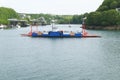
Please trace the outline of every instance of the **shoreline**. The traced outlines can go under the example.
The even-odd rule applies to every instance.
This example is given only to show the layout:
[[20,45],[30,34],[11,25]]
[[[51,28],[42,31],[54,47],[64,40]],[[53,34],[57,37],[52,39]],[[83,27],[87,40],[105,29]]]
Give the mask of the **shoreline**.
[[86,29],[99,30],[120,30],[120,26],[86,26]]

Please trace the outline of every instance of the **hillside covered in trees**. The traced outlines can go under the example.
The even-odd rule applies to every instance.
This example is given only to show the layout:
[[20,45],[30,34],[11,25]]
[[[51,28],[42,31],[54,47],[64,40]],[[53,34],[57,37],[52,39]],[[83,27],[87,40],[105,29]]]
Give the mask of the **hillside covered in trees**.
[[19,17],[15,10],[14,10],[10,8],[0,7],[0,24],[8,24],[8,19],[13,18],[19,18]]
[[[119,25],[120,27],[120,10],[119,12],[120,6],[120,0],[104,0],[103,2],[98,9],[94,12],[89,13],[87,17],[86,23],[88,26],[93,26],[91,28],[98,29],[102,29],[109,26],[110,27],[112,27],[114,29],[120,29]],[[91,27],[87,27],[89,28]]]

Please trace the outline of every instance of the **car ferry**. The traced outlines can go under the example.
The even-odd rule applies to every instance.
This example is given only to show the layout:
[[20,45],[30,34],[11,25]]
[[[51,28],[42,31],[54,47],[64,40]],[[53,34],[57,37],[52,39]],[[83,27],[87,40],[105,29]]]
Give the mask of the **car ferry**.
[[[56,29],[53,25],[52,23],[52,27],[51,25],[52,29],[51,31],[40,31],[38,30],[38,26],[36,26],[36,30],[34,31],[33,32],[32,25],[31,25],[30,29],[31,29],[29,33],[27,34],[20,34],[23,36],[38,37],[43,37],[56,38],[56,37],[63,38],[81,38],[94,37],[102,37],[97,35],[92,34],[88,34],[88,32],[86,32],[84,21],[81,28],[80,26],[81,30],[82,31],[75,31],[77,32],[70,30],[71,31],[61,30],[58,29],[57,31]],[[69,28],[71,28],[70,26]]]
[[95,37],[101,37],[101,36],[93,34],[89,34],[88,31],[87,33],[84,26],[86,25],[82,25],[81,29],[82,27],[82,31],[75,31],[77,32],[73,31],[68,31],[64,30],[66,31],[62,30],[58,30],[46,31],[37,31],[39,30],[34,31],[33,32],[32,27],[31,25],[31,29],[29,33],[25,34],[20,34],[23,36],[36,37],[44,37],[55,38],[59,37],[60,38],[82,38]]

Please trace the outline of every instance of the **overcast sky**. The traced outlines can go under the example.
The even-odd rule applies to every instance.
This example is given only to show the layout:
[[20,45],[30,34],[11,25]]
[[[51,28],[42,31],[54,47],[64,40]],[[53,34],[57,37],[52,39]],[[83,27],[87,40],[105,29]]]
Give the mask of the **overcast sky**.
[[45,13],[52,14],[58,14],[62,15],[66,14],[71,15],[79,14],[83,14],[87,12],[91,12],[94,11],[102,4],[103,0],[0,0],[0,8],[1,6],[4,7],[8,7],[12,8],[16,11],[20,13],[43,13],[47,14]]

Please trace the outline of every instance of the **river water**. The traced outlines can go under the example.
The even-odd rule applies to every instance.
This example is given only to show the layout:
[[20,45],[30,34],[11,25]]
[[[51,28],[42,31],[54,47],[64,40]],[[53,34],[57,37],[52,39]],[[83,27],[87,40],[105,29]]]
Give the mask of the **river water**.
[[96,30],[98,31],[91,30],[87,30],[89,33],[101,35],[103,37],[99,38],[39,38],[23,37],[19,34],[23,33],[27,33],[29,29],[30,28],[20,28],[20,29],[0,30],[0,80],[120,80],[120,31],[106,31]]

